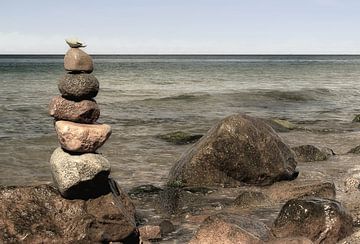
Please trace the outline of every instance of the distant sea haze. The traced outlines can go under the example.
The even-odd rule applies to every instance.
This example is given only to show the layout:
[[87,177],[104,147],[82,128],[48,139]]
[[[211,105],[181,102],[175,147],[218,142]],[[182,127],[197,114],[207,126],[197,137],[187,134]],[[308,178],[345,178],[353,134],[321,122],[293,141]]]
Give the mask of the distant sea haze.
[[[360,56],[311,55],[160,55],[94,55],[95,68],[94,72],[100,83],[100,91],[96,99],[102,111],[99,122],[108,123],[113,127],[113,133],[110,140],[103,149],[112,161],[115,175],[131,186],[136,170],[142,169],[140,183],[147,183],[152,178],[161,179],[174,161],[184,149],[157,139],[156,135],[179,130],[197,133],[204,133],[218,120],[228,115],[236,113],[244,113],[258,117],[286,119],[312,128],[333,130],[338,132],[358,129],[349,125],[355,114],[360,113]],[[52,120],[47,113],[47,106],[52,96],[58,95],[57,81],[65,72],[63,66],[63,55],[0,55],[0,149],[0,184],[22,184],[50,181],[48,163],[51,153],[57,146]],[[157,167],[159,172],[152,172],[152,167]]]

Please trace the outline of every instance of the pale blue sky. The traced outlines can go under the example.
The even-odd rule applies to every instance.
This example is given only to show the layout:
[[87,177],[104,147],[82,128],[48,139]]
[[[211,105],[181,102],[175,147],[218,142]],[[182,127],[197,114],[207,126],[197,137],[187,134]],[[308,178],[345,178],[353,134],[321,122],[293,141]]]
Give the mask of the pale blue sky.
[[341,54],[360,54],[360,0],[189,0],[92,0],[54,1],[48,0],[0,0],[0,53],[64,53],[67,48],[64,39],[73,36],[85,41],[88,45],[87,52],[92,53],[143,54],[194,53],[241,54]]

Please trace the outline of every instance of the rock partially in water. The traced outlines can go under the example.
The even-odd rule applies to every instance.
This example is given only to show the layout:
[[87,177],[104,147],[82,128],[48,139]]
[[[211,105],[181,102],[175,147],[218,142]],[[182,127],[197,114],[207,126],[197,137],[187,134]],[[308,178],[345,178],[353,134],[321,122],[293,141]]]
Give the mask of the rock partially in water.
[[49,105],[49,112],[50,116],[54,117],[55,120],[63,120],[76,122],[81,123],[94,123],[99,118],[100,114],[100,110],[97,104],[94,100],[84,100],[77,102],[66,99],[60,96],[55,96],[51,101]]
[[356,114],[358,115],[355,115],[354,119],[351,121],[354,123],[360,122],[360,114]]
[[171,221],[167,220],[163,220],[159,225],[160,226],[161,234],[164,235],[168,234],[174,231],[175,231],[175,227]]
[[72,155],[66,152],[61,148],[57,148],[53,153],[50,160],[51,172],[56,186],[59,190],[62,196],[72,199],[85,199],[97,197],[110,192],[108,181],[108,176],[110,173],[110,164],[108,160],[99,154],[89,153],[78,155]]
[[156,194],[162,191],[162,189],[153,185],[141,185],[136,187],[135,187],[129,190],[128,193],[131,196],[140,196],[150,194]]
[[292,130],[298,129],[299,127],[291,122],[284,119],[269,119],[264,121],[271,126],[276,132],[288,132]]
[[281,238],[273,240],[269,242],[266,243],[270,244],[313,244],[313,243],[310,239],[303,237],[292,237],[288,238]]
[[336,193],[335,186],[333,182],[327,182],[316,180],[309,180],[303,181],[297,181],[297,180],[290,182],[278,182],[266,189],[266,192],[273,201],[280,202],[286,201],[295,198],[300,198],[313,196],[314,197],[319,197],[324,198],[335,199]]
[[359,154],[360,154],[360,145],[358,146],[357,146],[349,150],[348,153]]
[[78,48],[70,48],[65,55],[64,60],[64,66],[65,70],[66,70],[73,73],[82,73],[80,72],[91,73],[93,70],[93,62],[91,56],[86,53],[80,49]]
[[55,127],[58,139],[63,149],[71,152],[82,153],[93,153],[105,143],[110,136],[112,131],[110,126],[105,124],[83,124],[60,120],[55,123]]
[[122,189],[118,188],[119,195],[108,194],[95,199],[86,201],[82,200],[69,200],[65,199],[60,195],[55,187],[48,185],[33,186],[0,187],[0,243],[105,243],[119,241],[126,243],[138,243],[138,234],[134,221],[134,214],[135,210],[134,206],[127,195]]
[[334,154],[332,150],[327,148],[325,149],[321,149],[315,146],[311,145],[303,145],[291,148],[295,153],[296,157],[297,160],[301,162],[305,162],[322,161],[327,160],[330,156],[334,155]]
[[336,243],[340,240],[350,235],[353,231],[352,218],[342,206],[340,203],[334,200],[319,198],[306,198],[302,199],[293,199],[288,201],[283,207],[274,223],[272,231],[278,237],[296,237],[300,236],[309,238],[316,243]]
[[161,231],[160,226],[156,225],[147,225],[139,227],[140,236],[141,240],[153,240],[160,239],[161,237]]
[[66,74],[59,80],[58,84],[58,88],[63,97],[68,99],[77,101],[86,100],[94,98],[98,94],[99,88],[99,83],[96,77],[91,74],[81,73],[79,74]]
[[246,217],[226,214],[217,214],[207,218],[204,222],[200,227],[194,236],[188,244],[204,244],[233,243],[249,243],[258,244],[266,242],[264,241],[269,241],[272,236],[269,230],[266,225],[259,221],[252,219]]
[[168,133],[166,134],[162,134],[157,136],[158,138],[177,145],[181,145],[193,143],[199,140],[203,135],[197,134],[192,134],[185,132],[181,131],[177,131],[175,132]]
[[236,207],[244,208],[257,207],[270,204],[271,202],[268,196],[261,192],[257,191],[243,191],[237,196],[233,203]]
[[295,170],[297,163],[291,150],[274,131],[272,128],[259,119],[244,115],[234,115],[226,118],[219,122],[211,129],[194,145],[185,152],[176,164],[172,168],[169,174],[169,182],[180,182],[185,186],[219,186],[232,187],[245,184],[262,185],[269,185],[277,181],[295,179],[298,173]]

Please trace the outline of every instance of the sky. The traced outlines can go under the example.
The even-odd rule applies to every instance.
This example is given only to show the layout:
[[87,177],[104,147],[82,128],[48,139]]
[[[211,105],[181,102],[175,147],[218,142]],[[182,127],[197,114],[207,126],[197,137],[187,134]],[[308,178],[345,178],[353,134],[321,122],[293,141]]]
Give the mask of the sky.
[[93,54],[360,54],[360,0],[354,0],[104,0],[100,1],[92,0],[60,0],[0,0],[0,54],[63,54],[68,48],[63,39],[70,37],[76,37],[88,44],[86,51]]

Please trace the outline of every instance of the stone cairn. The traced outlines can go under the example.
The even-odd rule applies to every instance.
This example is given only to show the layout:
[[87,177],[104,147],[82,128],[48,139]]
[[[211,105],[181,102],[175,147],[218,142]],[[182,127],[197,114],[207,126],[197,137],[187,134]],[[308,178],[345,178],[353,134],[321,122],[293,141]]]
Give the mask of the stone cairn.
[[110,164],[108,160],[95,151],[104,144],[111,134],[111,128],[109,125],[96,123],[100,114],[100,110],[94,98],[97,94],[99,89],[99,83],[96,77],[91,74],[93,70],[93,62],[91,57],[79,48],[86,47],[82,42],[67,39],[66,41],[70,47],[64,58],[64,67],[67,72],[58,82],[58,86],[61,96],[57,96],[52,99],[49,106],[49,113],[55,120],[54,124],[59,142],[61,146],[54,151],[51,157],[50,162],[52,174],[55,185],[59,190],[62,196],[69,199],[85,199],[94,198],[110,192],[108,177],[110,173]]

